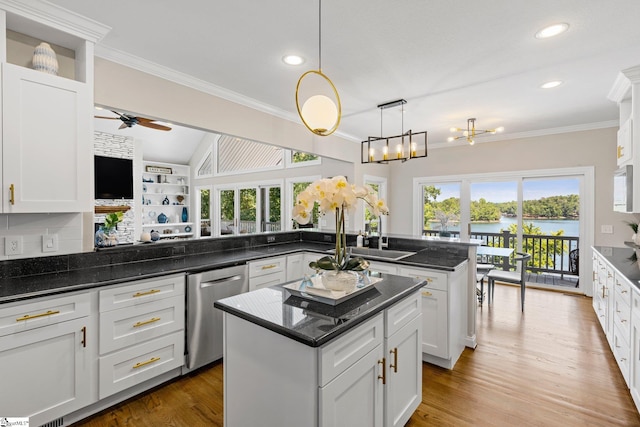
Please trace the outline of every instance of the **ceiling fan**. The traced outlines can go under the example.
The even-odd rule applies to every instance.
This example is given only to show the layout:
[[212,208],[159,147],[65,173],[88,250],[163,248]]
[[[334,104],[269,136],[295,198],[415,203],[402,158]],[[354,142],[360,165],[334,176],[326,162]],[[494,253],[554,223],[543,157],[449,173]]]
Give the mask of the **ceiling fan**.
[[93,116],[96,118],[112,120],[120,120],[123,122],[119,129],[129,128],[135,125],[138,125],[158,130],[166,131],[170,131],[172,129],[169,127],[164,125],[156,124],[154,119],[150,119],[142,117],[118,113],[117,111],[110,110],[119,117]]

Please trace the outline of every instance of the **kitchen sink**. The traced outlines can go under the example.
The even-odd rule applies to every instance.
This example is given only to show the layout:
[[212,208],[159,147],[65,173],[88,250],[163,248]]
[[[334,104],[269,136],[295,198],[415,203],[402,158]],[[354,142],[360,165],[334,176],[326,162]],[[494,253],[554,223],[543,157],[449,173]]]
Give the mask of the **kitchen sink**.
[[[381,249],[361,247],[354,247],[350,246],[352,247],[347,247],[347,252],[351,254],[351,256],[360,256],[367,259],[390,260],[396,261],[415,254],[416,252],[403,251],[397,250]],[[326,252],[334,253],[336,249],[332,249]]]

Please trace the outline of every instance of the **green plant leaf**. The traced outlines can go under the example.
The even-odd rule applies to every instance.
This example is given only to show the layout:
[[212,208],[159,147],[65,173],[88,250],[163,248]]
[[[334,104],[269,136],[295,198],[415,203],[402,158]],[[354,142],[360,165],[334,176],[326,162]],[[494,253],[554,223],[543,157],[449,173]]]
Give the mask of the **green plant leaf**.
[[325,256],[317,260],[309,263],[309,267],[313,269],[330,270],[340,270],[339,265],[334,257],[329,256]]
[[350,258],[348,262],[344,266],[343,270],[358,271],[363,271],[370,267],[368,266],[370,265],[368,261],[361,257],[353,257],[355,258]]

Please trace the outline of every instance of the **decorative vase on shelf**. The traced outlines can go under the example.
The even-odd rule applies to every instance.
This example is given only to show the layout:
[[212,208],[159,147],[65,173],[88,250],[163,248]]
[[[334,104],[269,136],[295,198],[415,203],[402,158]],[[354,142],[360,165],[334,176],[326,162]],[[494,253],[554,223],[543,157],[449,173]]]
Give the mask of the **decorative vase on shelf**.
[[168,222],[168,218],[164,213],[160,213],[162,214],[158,215],[158,219],[157,217],[159,223],[163,224]]
[[32,60],[33,69],[53,75],[57,75],[59,67],[56,55],[55,53],[48,43],[42,42],[35,48],[34,53]]
[[182,222],[187,222],[188,220],[188,211],[186,206],[182,208],[182,212],[181,216]]
[[118,245],[117,234],[116,229],[112,228],[108,228],[101,225],[97,231],[96,230],[95,237],[95,246],[100,248],[101,247],[109,247]]

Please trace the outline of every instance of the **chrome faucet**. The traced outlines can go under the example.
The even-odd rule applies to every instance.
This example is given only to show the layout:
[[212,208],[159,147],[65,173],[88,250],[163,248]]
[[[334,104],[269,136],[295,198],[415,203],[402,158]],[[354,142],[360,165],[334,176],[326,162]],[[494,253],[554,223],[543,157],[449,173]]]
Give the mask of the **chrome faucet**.
[[381,250],[384,248],[388,248],[388,238],[384,238],[382,234],[382,218],[380,215],[378,218],[378,249]]

